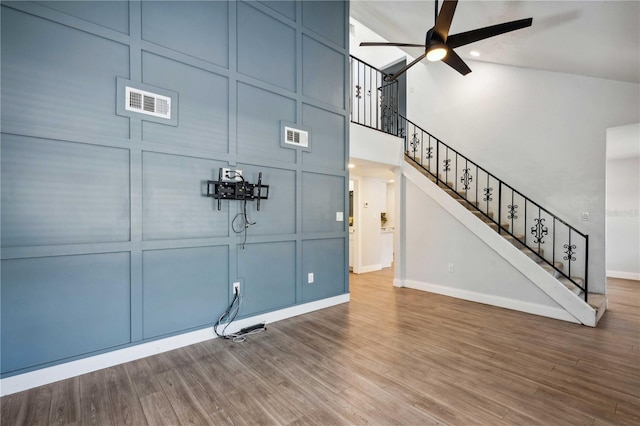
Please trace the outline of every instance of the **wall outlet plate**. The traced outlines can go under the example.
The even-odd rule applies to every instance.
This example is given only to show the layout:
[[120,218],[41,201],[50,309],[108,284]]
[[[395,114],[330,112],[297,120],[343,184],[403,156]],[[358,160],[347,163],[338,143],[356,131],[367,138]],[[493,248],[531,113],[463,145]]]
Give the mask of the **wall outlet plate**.
[[237,290],[238,295],[240,292],[240,282],[234,282],[232,286],[233,294],[235,295]]
[[308,274],[308,283],[310,284],[314,282],[314,274],[315,273],[311,272],[309,273]]
[[336,212],[336,221],[339,222],[343,222],[344,220],[344,216],[343,212]]
[[242,180],[241,175],[242,177],[242,170],[238,170],[227,168],[223,168],[222,171],[222,180],[225,181],[240,181]]

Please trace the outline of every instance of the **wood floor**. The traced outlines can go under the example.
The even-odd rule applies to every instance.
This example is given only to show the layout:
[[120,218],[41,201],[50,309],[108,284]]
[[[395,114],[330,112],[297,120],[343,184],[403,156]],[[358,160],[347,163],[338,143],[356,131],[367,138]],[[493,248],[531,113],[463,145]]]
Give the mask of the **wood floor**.
[[296,424],[511,425],[619,425],[640,423],[640,282],[621,280],[609,280],[610,307],[596,329],[408,289],[391,287],[391,269],[380,272],[351,277],[351,302],[269,325],[268,330],[242,343],[214,340],[1,398],[1,425],[74,424],[79,425]]

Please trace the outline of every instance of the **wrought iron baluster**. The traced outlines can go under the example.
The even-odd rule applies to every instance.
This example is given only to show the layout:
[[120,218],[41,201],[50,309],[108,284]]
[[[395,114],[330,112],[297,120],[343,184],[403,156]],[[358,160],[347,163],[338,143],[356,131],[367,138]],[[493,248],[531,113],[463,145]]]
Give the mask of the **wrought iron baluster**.
[[571,279],[571,262],[575,261],[576,259],[574,256],[576,248],[576,244],[571,244],[571,233],[572,229],[569,227],[568,243],[563,246],[566,250],[565,252],[564,250],[565,255],[562,259],[567,260],[568,264],[568,275]]
[[501,220],[502,200],[502,183],[499,179],[498,182],[498,232],[500,235],[502,226],[501,225]]
[[552,244],[552,264],[555,264],[555,259],[556,235],[556,217],[553,217],[553,225]]
[[[475,194],[475,205],[477,206],[479,205],[478,194],[478,189],[479,173],[479,169],[477,165],[476,166],[476,178],[475,185],[476,183]],[[488,216],[488,211],[487,214]]]
[[586,235],[584,236],[585,242],[585,261],[584,282],[584,298],[585,302],[588,302],[588,264],[589,242],[589,237],[590,236]]

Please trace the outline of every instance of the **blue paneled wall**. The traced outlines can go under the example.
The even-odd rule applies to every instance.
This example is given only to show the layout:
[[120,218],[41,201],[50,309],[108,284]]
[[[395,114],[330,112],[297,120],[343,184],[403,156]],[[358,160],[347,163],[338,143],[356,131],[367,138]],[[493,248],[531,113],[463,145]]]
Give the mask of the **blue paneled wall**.
[[[1,14],[1,192],[1,369],[4,377],[212,325],[231,299],[231,282],[241,281],[245,298],[240,315],[250,316],[348,292],[346,224],[336,221],[336,213],[347,209],[347,126],[348,3],[339,1],[163,1],[3,2]],[[257,223],[249,229],[246,247],[230,225],[241,203],[224,201],[219,212],[215,200],[206,197],[206,181],[217,177],[220,166],[242,170],[246,179],[255,183],[260,171],[271,192],[258,213],[254,202],[248,203],[249,218]],[[176,93],[177,117],[170,124],[135,113],[119,115],[117,78]],[[311,133],[311,150],[284,147],[281,141],[281,122],[296,123]],[[314,272],[315,283],[306,284],[307,273]]]

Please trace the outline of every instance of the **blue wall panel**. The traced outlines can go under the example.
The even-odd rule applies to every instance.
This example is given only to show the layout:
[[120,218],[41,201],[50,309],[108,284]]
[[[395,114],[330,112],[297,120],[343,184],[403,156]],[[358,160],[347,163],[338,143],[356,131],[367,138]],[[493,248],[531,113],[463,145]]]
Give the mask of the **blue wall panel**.
[[276,309],[292,305],[296,302],[295,286],[296,266],[296,247],[295,242],[289,241],[280,242],[253,244],[247,244],[243,250],[239,245],[237,249],[238,263],[238,277],[243,279],[242,289],[243,299],[240,315],[244,316]]
[[229,100],[227,78],[216,74],[163,57],[145,52],[142,56],[143,83],[167,89],[178,93],[178,126],[174,127],[147,121],[143,121],[143,140],[151,142],[159,142],[172,145],[205,149],[221,153],[228,153],[228,136]]
[[226,307],[228,303],[229,286],[228,261],[228,246],[219,246],[147,251],[143,252],[143,283],[144,299],[143,316],[144,338],[149,338],[202,326],[213,324]]
[[[241,316],[249,316],[344,293],[348,286],[345,256],[348,236],[345,222],[335,222],[336,211],[346,212],[348,113],[346,101],[348,1],[306,2],[298,1],[110,1],[2,2],[1,9],[1,224],[1,375],[5,377],[198,328],[209,327],[229,304],[231,283],[240,280],[244,297]],[[232,216],[241,211],[242,201],[224,199],[218,212],[216,200],[206,197],[206,180],[216,180],[220,166],[240,170],[254,184],[260,171],[271,190],[258,213],[255,201],[247,202],[249,220],[257,222],[249,228],[245,249],[240,248],[244,237],[232,232]],[[116,105],[117,80],[150,89],[159,88],[171,93],[176,120],[167,122],[136,112],[117,116],[125,105]],[[309,151],[281,145],[281,123],[295,123],[312,133]],[[315,272],[317,285],[309,288],[301,278],[305,271]]]
[[303,73],[303,93],[307,96],[329,104],[338,108],[345,108],[345,88],[346,80],[344,70],[347,56],[307,36],[303,36],[303,57],[302,61]]
[[296,30],[247,4],[238,2],[237,25],[238,42],[237,61],[237,69],[241,73],[292,91],[296,90]]
[[344,241],[341,237],[332,239],[308,240],[302,241],[302,267],[303,277],[307,277],[307,273],[314,273],[314,282],[309,284],[303,279],[302,294],[302,299],[306,302],[337,295],[346,291],[344,279],[345,259],[345,252]]
[[346,116],[309,105],[303,104],[302,112],[303,120],[303,124],[312,128],[312,143],[313,150],[310,152],[302,152],[304,165],[312,165],[332,168],[340,171],[344,171],[346,166],[345,161],[346,151],[343,142],[345,136],[347,121]]
[[130,267],[129,252],[7,260],[2,261],[1,313],[2,373],[128,343],[130,339]]
[[[269,200],[261,200],[261,211],[257,211],[256,201],[247,202],[247,208],[249,220],[256,223],[249,228],[250,235],[263,235],[294,234],[296,230],[296,171],[254,165],[238,164],[237,168],[243,171],[244,178],[253,183],[257,183],[259,173],[262,172],[263,183],[269,185]],[[242,207],[239,201],[235,207],[237,212]]]
[[[343,23],[348,17],[348,4],[338,1],[303,1],[302,5],[303,25],[331,41],[341,47],[345,47],[345,35],[346,29]],[[332,19],[326,19],[329,15]]]
[[129,151],[124,149],[39,139],[2,134],[1,174],[2,180],[2,247],[128,241],[130,236],[129,173]]
[[278,12],[284,16],[292,20],[296,21],[296,7],[297,3],[295,1],[285,0],[280,1],[261,1],[261,3],[274,10]]
[[59,0],[53,1],[42,1],[37,3],[46,7],[51,8],[70,15],[125,34],[129,34],[129,2],[124,0],[112,1],[93,1],[89,2],[75,1],[63,1]]
[[336,212],[345,212],[345,200],[344,193],[345,177],[323,174],[304,172],[302,178],[302,228],[304,233],[329,232],[338,232],[343,231],[345,222],[336,222]]
[[144,1],[142,5],[142,39],[167,47],[171,49],[224,67],[228,67],[228,3],[221,1],[200,1],[192,2],[187,6],[180,1],[154,2]]
[[210,179],[217,180],[219,168],[227,165],[225,163],[197,158],[148,152],[143,152],[142,170],[143,178],[143,240],[219,237],[228,235],[228,202],[222,203],[222,210],[218,211],[214,199],[203,196],[206,192],[206,181]]
[[129,78],[129,48],[125,45],[7,8],[2,9],[2,46],[1,77],[2,119],[4,123],[12,121],[31,126],[42,126],[123,138],[129,138],[129,119],[115,115],[115,80],[117,76]]
[[294,150],[282,148],[280,142],[281,121],[295,122],[296,114],[296,103],[293,99],[245,84],[238,84],[237,97],[237,130],[238,134],[237,153],[241,155],[258,156],[262,158],[294,163],[296,159]]

